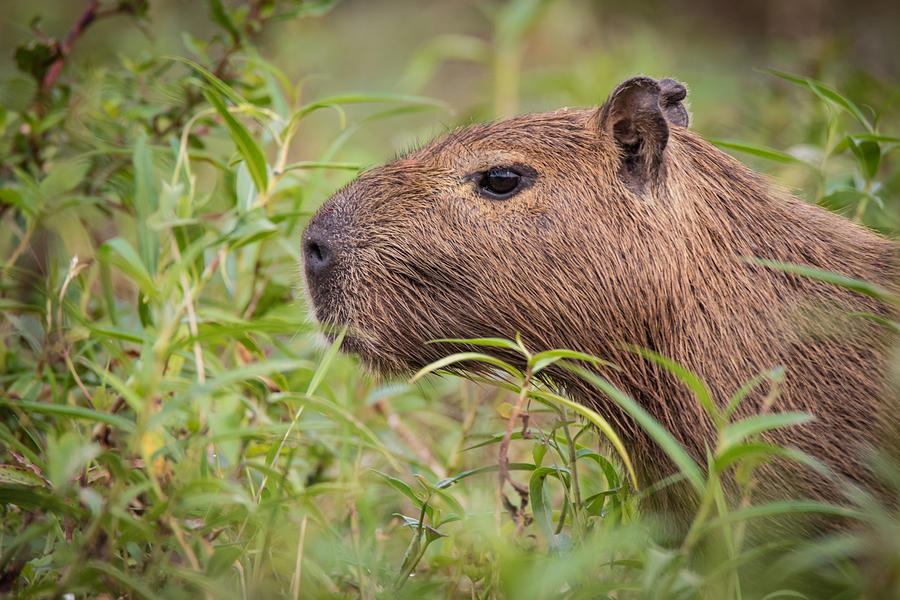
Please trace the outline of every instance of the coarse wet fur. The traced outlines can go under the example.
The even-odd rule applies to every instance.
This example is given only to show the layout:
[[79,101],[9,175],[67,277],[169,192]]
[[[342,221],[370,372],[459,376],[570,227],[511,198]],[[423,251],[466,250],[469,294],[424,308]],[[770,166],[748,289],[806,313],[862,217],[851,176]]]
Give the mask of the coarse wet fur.
[[[736,418],[763,412],[806,411],[816,416],[812,423],[765,433],[766,441],[801,449],[831,468],[837,481],[790,460],[767,464],[760,474],[757,495],[763,499],[794,495],[840,502],[846,482],[873,484],[862,456],[886,432],[897,430],[896,414],[886,401],[887,356],[894,341],[888,328],[858,313],[893,316],[888,305],[824,282],[787,273],[749,260],[753,258],[810,266],[893,289],[898,267],[898,245],[859,225],[773,188],[766,180],[687,129],[683,84],[638,76],[618,86],[603,107],[528,115],[460,129],[394,162],[366,172],[326,202],[303,233],[307,283],[316,317],[323,324],[351,327],[343,346],[381,372],[408,373],[464,346],[425,343],[440,338],[514,337],[517,333],[532,351],[567,348],[589,353],[621,367],[597,371],[637,401],[670,432],[702,466],[715,442],[714,424],[691,393],[675,376],[633,351],[634,347],[649,349],[686,367],[704,379],[720,409],[743,383],[780,365],[785,372],[776,394],[768,383],[758,386],[737,409]],[[645,487],[675,471],[662,449],[615,403],[577,377],[561,370],[551,373],[555,384],[611,421],[623,437]],[[675,515],[689,515],[692,499],[686,486],[673,486],[651,496],[649,507]],[[519,178],[513,194],[499,197],[489,189],[488,175],[513,171]]]

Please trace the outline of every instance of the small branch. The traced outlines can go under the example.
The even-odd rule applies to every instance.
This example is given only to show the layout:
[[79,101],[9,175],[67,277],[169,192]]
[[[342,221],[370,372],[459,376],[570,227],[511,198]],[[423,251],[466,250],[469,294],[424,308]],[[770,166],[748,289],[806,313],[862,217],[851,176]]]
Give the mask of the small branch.
[[121,2],[115,7],[100,11],[100,0],[89,0],[83,11],[62,42],[58,45],[56,57],[44,76],[41,87],[41,91],[45,96],[54,86],[74,45],[90,25],[96,21],[107,17],[135,12],[135,8],[132,3]]
[[99,0],[89,0],[88,4],[59,47],[57,57],[45,74],[42,84],[42,92],[47,94],[56,82],[63,67],[66,59],[76,41],[80,38],[84,31],[96,18],[98,9],[100,4]]
[[[509,472],[509,460],[508,453],[512,432],[520,415],[524,417],[525,428],[527,429],[527,415],[522,415],[522,410],[527,399],[532,377],[531,368],[529,367],[518,398],[508,421],[506,431],[500,446],[498,460],[498,480],[497,493],[503,504],[519,528],[528,523],[527,515],[525,511],[529,498],[529,491],[528,487],[513,480]],[[519,495],[521,501],[518,507],[514,506],[503,493],[503,486],[507,481]]]

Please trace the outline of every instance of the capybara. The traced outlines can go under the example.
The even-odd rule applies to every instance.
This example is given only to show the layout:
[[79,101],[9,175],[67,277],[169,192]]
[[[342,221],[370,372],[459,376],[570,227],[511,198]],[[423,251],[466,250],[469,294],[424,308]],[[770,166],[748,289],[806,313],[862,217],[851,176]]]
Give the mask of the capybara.
[[[764,439],[807,452],[833,470],[833,478],[789,460],[764,466],[758,487],[762,496],[794,495],[840,501],[844,484],[873,483],[863,456],[885,431],[898,428],[895,414],[887,409],[887,362],[893,341],[889,327],[861,314],[894,317],[888,305],[830,283],[785,272],[754,258],[808,266],[893,289],[898,267],[898,245],[845,218],[776,190],[762,177],[689,131],[682,83],[637,76],[619,85],[600,108],[530,114],[460,129],[386,165],[368,171],[329,199],[311,219],[302,239],[306,281],[316,319],[325,325],[349,327],[342,347],[381,372],[407,373],[466,346],[427,342],[441,338],[516,337],[533,351],[566,348],[586,352],[619,366],[596,371],[633,398],[670,431],[701,465],[707,465],[707,447],[715,448],[715,429],[700,403],[677,377],[633,350],[641,347],[678,362],[704,380],[721,408],[746,381],[781,365],[783,382],[757,386],[739,406],[735,419],[766,411],[807,411],[816,417],[811,423],[764,433]],[[675,471],[664,452],[613,401],[562,368],[551,373],[552,383],[605,416],[618,428],[645,485]],[[674,486],[651,501],[655,508],[686,512],[686,487]]]

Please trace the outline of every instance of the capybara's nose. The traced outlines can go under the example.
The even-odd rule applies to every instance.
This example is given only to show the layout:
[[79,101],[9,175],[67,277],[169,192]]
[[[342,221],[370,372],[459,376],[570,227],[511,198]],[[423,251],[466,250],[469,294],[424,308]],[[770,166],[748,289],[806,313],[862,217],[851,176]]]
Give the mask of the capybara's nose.
[[306,274],[309,279],[314,281],[323,277],[331,267],[334,261],[334,250],[324,236],[314,232],[307,232],[303,240],[303,245],[304,263]]

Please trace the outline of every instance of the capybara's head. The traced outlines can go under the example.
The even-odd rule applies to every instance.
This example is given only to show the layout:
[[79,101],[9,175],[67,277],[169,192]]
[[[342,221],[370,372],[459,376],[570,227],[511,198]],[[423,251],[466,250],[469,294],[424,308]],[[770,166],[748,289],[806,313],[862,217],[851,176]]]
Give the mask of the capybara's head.
[[600,109],[568,110],[522,116],[459,130],[399,160],[366,172],[327,201],[309,223],[303,237],[306,281],[317,319],[325,325],[350,327],[344,345],[380,370],[409,370],[440,357],[447,347],[425,345],[430,339],[522,335],[535,346],[571,345],[564,336],[574,330],[591,330],[598,317],[621,332],[637,319],[635,299],[644,297],[654,277],[666,277],[659,237],[672,237],[671,221],[656,214],[671,162],[669,146],[674,135],[686,127],[685,86],[675,81],[638,77],[621,84]]
[[745,380],[780,363],[811,382],[826,375],[836,389],[850,382],[847,366],[875,347],[867,335],[837,340],[848,328],[834,324],[840,311],[880,311],[842,289],[752,264],[753,257],[798,263],[886,285],[894,276],[896,249],[892,243],[834,214],[774,190],[757,174],[689,131],[683,84],[637,76],[619,85],[600,108],[526,115],[458,130],[398,160],[366,172],[327,201],[309,223],[302,239],[306,279],[316,317],[332,335],[338,327],[348,326],[343,349],[359,354],[378,371],[409,372],[462,347],[450,343],[427,344],[441,338],[514,337],[519,334],[530,349],[568,348],[591,353],[623,367],[612,377],[634,395],[658,397],[660,379],[638,363],[623,346],[648,348],[696,370],[717,393],[730,394]]

